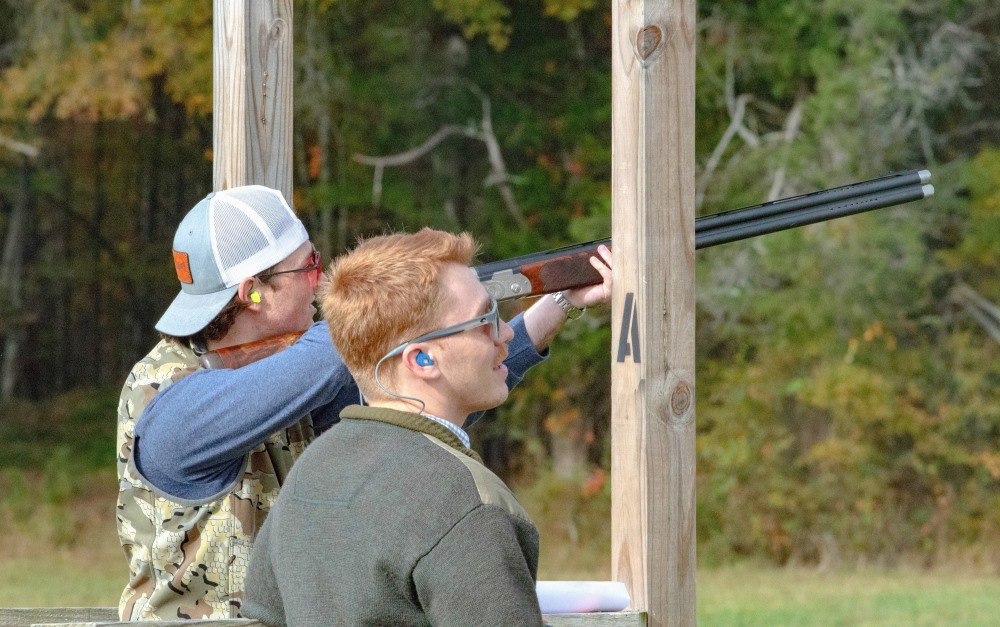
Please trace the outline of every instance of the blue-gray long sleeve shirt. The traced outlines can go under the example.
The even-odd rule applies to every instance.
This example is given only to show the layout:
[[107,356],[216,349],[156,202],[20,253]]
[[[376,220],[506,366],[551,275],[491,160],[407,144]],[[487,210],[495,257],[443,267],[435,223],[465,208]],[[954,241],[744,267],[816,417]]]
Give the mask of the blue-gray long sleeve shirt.
[[[336,424],[341,410],[347,405],[359,403],[360,392],[332,343],[326,322],[317,322],[296,342],[278,354],[238,369],[200,370],[160,390],[150,402],[136,424],[135,462],[140,472],[154,487],[177,500],[199,501],[214,496],[229,488],[243,470],[245,455],[275,432],[290,426],[311,412],[317,435]],[[522,316],[518,315],[509,322],[516,334],[509,346],[507,385],[511,389],[522,380],[528,368],[547,358],[547,351],[540,355],[526,332]],[[472,416],[465,426],[470,425],[479,416]]]

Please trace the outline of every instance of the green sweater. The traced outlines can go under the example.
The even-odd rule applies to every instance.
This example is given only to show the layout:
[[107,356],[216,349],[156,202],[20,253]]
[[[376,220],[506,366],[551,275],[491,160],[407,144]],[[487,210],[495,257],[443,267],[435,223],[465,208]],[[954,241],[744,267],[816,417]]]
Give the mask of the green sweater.
[[506,486],[449,430],[417,414],[353,405],[343,410],[341,424],[319,437],[296,462],[255,543],[248,572],[242,615],[276,626],[359,625],[542,625],[535,587],[538,556],[537,529]]

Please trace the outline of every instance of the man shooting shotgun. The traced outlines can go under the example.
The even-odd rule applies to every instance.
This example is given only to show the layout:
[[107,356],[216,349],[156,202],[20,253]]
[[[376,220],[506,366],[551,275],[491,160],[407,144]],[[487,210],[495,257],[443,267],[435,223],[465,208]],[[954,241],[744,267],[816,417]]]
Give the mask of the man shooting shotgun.
[[[894,173],[873,179],[701,217],[695,221],[695,249],[701,249],[748,238],[922,199],[933,195],[933,186],[929,184],[931,173],[926,170],[909,170]],[[590,261],[600,246],[611,246],[610,238],[564,247],[474,266],[480,281],[495,300],[500,301],[551,293],[599,283],[604,280]],[[208,353],[201,360],[212,367],[235,368],[282,349],[295,340],[295,335],[280,339],[267,339],[250,346]],[[570,310],[569,315],[578,315],[577,311]]]

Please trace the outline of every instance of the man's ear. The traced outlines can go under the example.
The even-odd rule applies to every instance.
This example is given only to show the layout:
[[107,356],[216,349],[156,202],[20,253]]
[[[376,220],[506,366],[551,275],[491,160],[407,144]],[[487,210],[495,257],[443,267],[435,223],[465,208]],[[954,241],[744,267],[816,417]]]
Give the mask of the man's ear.
[[439,372],[436,361],[431,355],[431,349],[427,346],[421,343],[408,345],[404,350],[401,356],[404,366],[415,376],[426,379],[435,377]]
[[237,296],[241,302],[251,306],[262,302],[262,298],[254,277],[248,277],[242,280],[237,291]]

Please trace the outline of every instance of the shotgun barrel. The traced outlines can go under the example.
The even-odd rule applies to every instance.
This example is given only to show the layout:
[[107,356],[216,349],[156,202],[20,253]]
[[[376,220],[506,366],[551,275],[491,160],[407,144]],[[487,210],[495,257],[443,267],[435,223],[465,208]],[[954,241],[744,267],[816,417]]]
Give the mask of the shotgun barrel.
[[880,192],[901,187],[921,186],[929,182],[931,175],[928,170],[908,170],[865,181],[777,200],[739,209],[731,210],[697,219],[696,229],[705,230],[768,217],[780,214],[828,204],[843,200]]
[[933,194],[933,186],[928,184],[915,184],[880,191],[787,212],[751,219],[701,231],[696,230],[696,250],[757,236],[886,207],[898,205],[928,197]]

